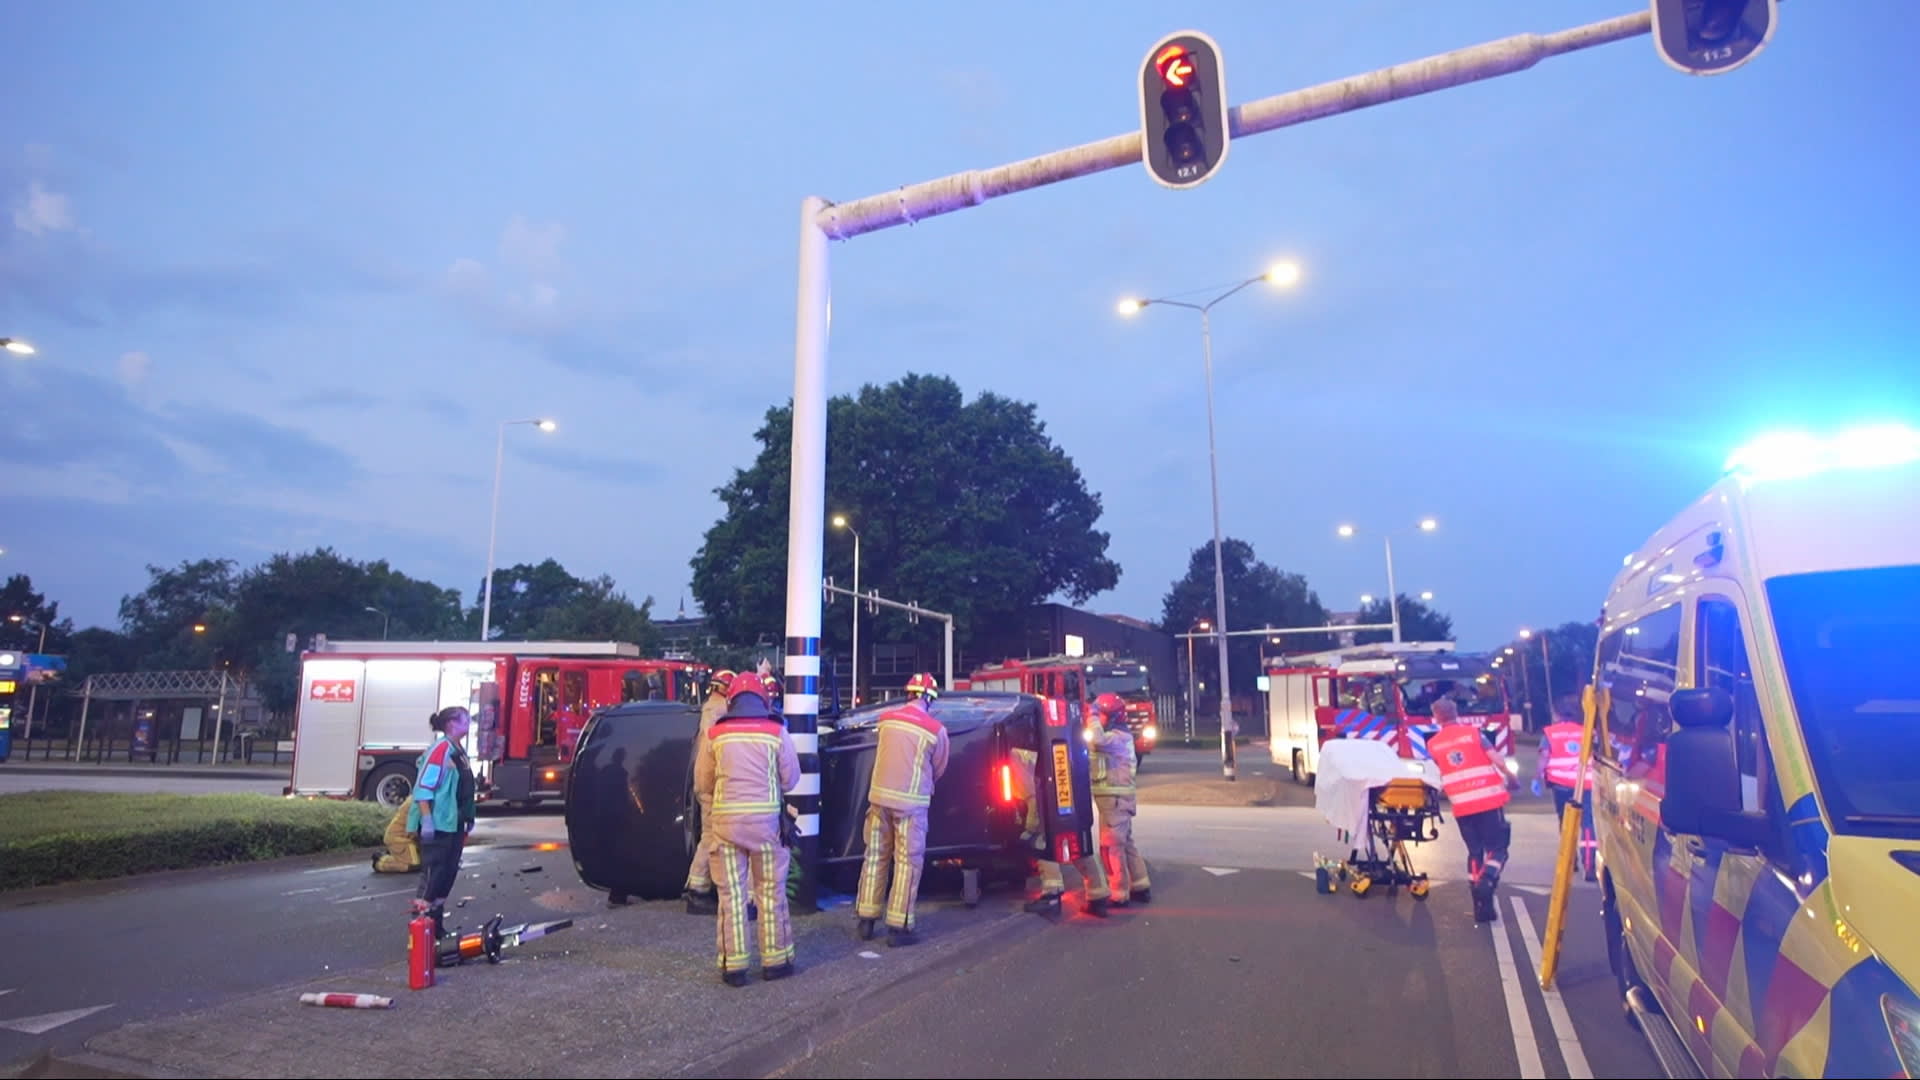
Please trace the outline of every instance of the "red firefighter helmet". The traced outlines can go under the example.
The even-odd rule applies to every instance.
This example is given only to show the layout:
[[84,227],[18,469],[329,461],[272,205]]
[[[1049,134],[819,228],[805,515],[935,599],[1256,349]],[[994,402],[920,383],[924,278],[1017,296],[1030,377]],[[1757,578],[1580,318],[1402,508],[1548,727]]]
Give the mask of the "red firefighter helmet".
[[1111,692],[1106,692],[1097,696],[1093,704],[1095,712],[1104,717],[1107,728],[1119,727],[1124,723],[1125,703],[1118,695]]
[[733,676],[727,687],[726,694],[729,702],[745,693],[752,693],[765,699],[768,692],[766,686],[758,675],[751,673],[740,673]]
[[938,697],[939,690],[937,681],[931,673],[917,673],[910,678],[906,685],[906,693],[909,698],[922,697],[929,701]]
[[710,693],[727,694],[737,674],[730,669],[723,668],[713,672],[710,678],[708,688]]

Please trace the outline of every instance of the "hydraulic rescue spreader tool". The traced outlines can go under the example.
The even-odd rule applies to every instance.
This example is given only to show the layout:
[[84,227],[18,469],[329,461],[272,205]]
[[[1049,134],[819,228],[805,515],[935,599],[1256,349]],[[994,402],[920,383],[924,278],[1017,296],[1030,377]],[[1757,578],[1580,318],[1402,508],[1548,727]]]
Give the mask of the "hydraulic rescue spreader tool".
[[489,963],[500,963],[502,951],[571,927],[573,921],[569,919],[538,923],[525,923],[502,929],[503,916],[495,915],[476,932],[460,935],[452,946],[441,950],[438,955],[438,966],[443,967],[462,965],[469,960],[484,956]]

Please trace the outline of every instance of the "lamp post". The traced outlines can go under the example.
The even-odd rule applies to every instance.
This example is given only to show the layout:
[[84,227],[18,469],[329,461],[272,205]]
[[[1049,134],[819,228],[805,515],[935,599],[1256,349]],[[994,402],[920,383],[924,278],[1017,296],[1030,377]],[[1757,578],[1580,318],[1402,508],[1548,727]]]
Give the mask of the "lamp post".
[[1195,304],[1171,299],[1125,300],[1118,305],[1122,314],[1131,315],[1150,305],[1164,305],[1188,308],[1200,312],[1206,390],[1212,505],[1215,575],[1215,623],[1218,647],[1222,770],[1226,780],[1237,780],[1234,743],[1235,726],[1232,715],[1224,582],[1213,393],[1213,365],[1211,351],[1210,312],[1214,306],[1256,282],[1265,281],[1284,287],[1294,285],[1300,278],[1300,269],[1294,262],[1275,263],[1265,274],[1249,278],[1204,304]]
[[369,605],[364,608],[365,611],[382,615],[383,617],[383,628],[382,641],[388,640],[388,633],[390,626],[390,615],[381,609]]
[[507,427],[520,424],[536,425],[542,432],[553,432],[557,426],[553,419],[536,419],[507,420],[500,424],[497,442],[490,522],[487,567],[483,585],[483,615],[480,637],[481,642],[489,641],[491,600],[496,549],[497,523],[504,450],[504,435]]
[[[1401,627],[1398,609],[1398,596],[1395,576],[1390,534],[1383,534],[1383,538],[1389,594],[1393,643],[1398,644],[1402,641]],[[1434,532],[1437,528],[1437,520],[1427,516],[1419,522],[1419,529],[1423,532]],[[1349,524],[1343,524],[1336,529],[1341,538],[1352,538],[1356,533],[1355,527]],[[1431,599],[1432,592],[1422,592],[1422,599]]]
[[[38,680],[33,680],[29,669],[29,700],[22,740],[30,744],[37,700]],[[48,626],[43,620],[37,620],[39,632],[39,642],[35,652],[44,655]],[[26,624],[24,615],[9,615],[9,620],[19,624],[25,630]]]
[[850,707],[857,708],[859,703],[859,639],[861,540],[858,530],[852,527],[845,515],[835,515],[832,520],[832,526],[850,531],[854,538],[853,567],[853,584],[854,600],[852,604],[851,653]]

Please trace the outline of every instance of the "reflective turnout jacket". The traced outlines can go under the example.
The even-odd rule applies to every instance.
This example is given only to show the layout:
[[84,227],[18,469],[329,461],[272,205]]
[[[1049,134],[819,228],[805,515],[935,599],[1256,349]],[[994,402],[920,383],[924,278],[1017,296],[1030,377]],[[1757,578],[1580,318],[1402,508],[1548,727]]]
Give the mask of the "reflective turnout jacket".
[[710,797],[715,837],[748,847],[779,842],[778,815],[784,811],[784,795],[793,790],[800,778],[798,755],[791,738],[781,724],[766,718],[724,717],[714,723],[708,734],[707,751],[695,757],[695,795]]
[[899,810],[910,810],[928,807],[937,781],[944,774],[949,760],[950,742],[946,728],[929,713],[921,702],[914,700],[883,714],[878,725],[878,741],[868,796],[870,805]]

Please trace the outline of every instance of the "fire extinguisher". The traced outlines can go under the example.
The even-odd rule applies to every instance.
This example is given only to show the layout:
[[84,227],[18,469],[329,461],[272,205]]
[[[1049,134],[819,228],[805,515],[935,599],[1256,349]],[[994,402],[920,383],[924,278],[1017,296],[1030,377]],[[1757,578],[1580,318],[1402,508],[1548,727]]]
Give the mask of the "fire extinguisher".
[[436,946],[433,918],[427,913],[420,913],[408,923],[408,984],[411,990],[421,990],[435,986]]

